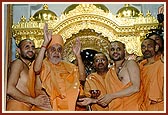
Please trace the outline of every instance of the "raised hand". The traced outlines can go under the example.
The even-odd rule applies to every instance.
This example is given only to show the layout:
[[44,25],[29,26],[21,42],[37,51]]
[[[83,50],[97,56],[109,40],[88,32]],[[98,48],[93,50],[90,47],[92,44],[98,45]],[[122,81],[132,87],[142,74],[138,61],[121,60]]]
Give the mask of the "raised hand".
[[164,6],[163,5],[159,7],[158,10],[158,14],[163,14],[164,12]]
[[76,38],[76,43],[77,44],[73,45],[72,49],[73,47],[73,51],[76,57],[77,55],[77,58],[80,54],[81,48],[81,43],[79,38]]
[[48,31],[48,25],[49,24],[45,23],[43,31],[44,31],[44,40],[43,45],[47,46],[51,40],[52,38],[52,31]]

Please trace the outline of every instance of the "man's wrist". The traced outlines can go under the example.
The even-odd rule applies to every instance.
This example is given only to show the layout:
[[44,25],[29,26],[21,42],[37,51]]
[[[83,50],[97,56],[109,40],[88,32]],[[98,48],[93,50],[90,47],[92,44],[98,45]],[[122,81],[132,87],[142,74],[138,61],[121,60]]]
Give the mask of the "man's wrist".
[[47,46],[46,45],[42,45],[41,48],[43,48],[47,49]]
[[75,55],[77,59],[82,59],[81,55]]
[[31,97],[29,97],[29,99],[27,100],[29,100],[31,104],[35,104],[35,99]]
[[97,103],[98,99],[93,99],[92,97],[92,103]]

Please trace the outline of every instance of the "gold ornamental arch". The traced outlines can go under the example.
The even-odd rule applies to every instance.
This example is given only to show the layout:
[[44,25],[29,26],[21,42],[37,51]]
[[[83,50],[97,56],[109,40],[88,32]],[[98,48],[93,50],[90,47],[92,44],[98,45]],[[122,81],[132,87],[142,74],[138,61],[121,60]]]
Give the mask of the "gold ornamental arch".
[[[37,48],[40,48],[43,41],[43,27],[45,22],[48,23],[49,29],[52,30],[54,34],[58,34],[62,35],[65,44],[64,47],[64,59],[71,61],[75,59],[74,55],[72,51],[72,44],[74,44],[77,37],[79,37],[82,43],[82,50],[88,49],[92,49],[107,54],[107,48],[110,42],[115,40],[120,41],[126,44],[126,48],[128,53],[132,54],[133,53],[137,55],[141,55],[141,42],[150,29],[156,29],[158,26],[158,22],[156,18],[152,16],[150,12],[148,11],[145,16],[140,12],[137,17],[128,16],[122,17],[119,15],[115,15],[110,12],[106,12],[92,4],[80,4],[66,14],[62,13],[60,17],[54,17],[48,21],[46,16],[46,20],[42,20],[38,21],[33,18],[33,15],[27,22],[25,17],[23,16],[20,21],[12,26],[13,32],[13,36],[18,44],[20,40],[27,38],[33,39]],[[48,5],[43,5],[46,6]],[[45,8],[47,7],[42,7]]]

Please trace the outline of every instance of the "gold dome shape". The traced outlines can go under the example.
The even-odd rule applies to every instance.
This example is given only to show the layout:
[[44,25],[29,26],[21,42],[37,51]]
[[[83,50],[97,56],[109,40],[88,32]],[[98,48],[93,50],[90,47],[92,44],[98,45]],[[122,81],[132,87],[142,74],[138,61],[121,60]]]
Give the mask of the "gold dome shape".
[[119,17],[137,17],[140,15],[138,15],[140,12],[137,8],[133,7],[128,4],[125,4],[123,8],[119,9],[117,13]]
[[33,16],[33,17],[35,20],[33,21],[44,21],[55,20],[57,16],[55,13],[50,10],[48,10],[48,6],[49,5],[45,4],[43,5],[43,9],[36,12]]
[[[63,14],[68,14],[69,12],[70,11],[76,8],[79,4],[73,4],[69,6],[64,10]],[[106,13],[110,12],[109,11],[109,10],[105,5],[101,4],[92,4],[94,5],[98,8],[101,9]]]

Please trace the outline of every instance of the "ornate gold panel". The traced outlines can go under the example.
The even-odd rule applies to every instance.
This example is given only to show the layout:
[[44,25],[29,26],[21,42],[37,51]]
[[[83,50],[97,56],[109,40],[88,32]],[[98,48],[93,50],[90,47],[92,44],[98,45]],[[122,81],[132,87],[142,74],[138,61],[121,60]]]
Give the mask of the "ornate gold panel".
[[79,33],[71,35],[73,36],[67,39],[66,40],[64,53],[64,57],[66,60],[73,61],[75,59],[74,55],[72,51],[72,44],[75,44],[77,36],[79,39],[80,37],[80,39],[82,43],[82,50],[89,49],[90,49],[100,52],[104,52],[108,57],[107,52],[107,48],[110,42],[109,41],[107,37],[102,36],[102,34],[100,33],[96,33],[95,30],[91,29],[83,29],[85,30],[80,30]]
[[71,44],[75,43],[75,38],[78,37],[81,39],[82,43],[82,50],[87,49],[93,49],[97,51],[101,51],[107,54],[107,48],[110,41],[118,40],[126,44],[126,48],[128,52],[129,53],[133,53],[137,55],[141,55],[141,50],[140,45],[142,40],[148,32],[148,30],[152,29],[156,29],[158,27],[158,23],[157,19],[152,16],[151,16],[150,12],[147,12],[146,16],[145,16],[140,12],[138,17],[121,17],[117,15],[115,15],[110,12],[106,12],[103,10],[96,7],[95,5],[91,4],[80,4],[66,14],[62,14],[59,18],[58,16],[55,20],[46,20],[36,21],[31,17],[28,22],[24,17],[22,17],[20,22],[16,24],[13,25],[13,35],[15,38],[17,43],[22,39],[26,39],[24,38],[28,37],[34,40],[36,47],[41,47],[41,45],[43,41],[43,27],[45,22],[49,24],[49,29],[53,30],[53,33],[62,35],[65,43],[65,47],[64,58],[67,60],[71,61],[75,58],[72,52],[72,48]]

